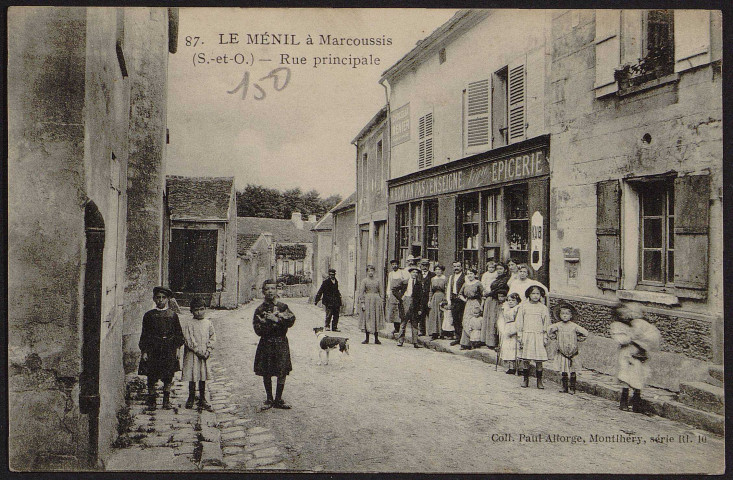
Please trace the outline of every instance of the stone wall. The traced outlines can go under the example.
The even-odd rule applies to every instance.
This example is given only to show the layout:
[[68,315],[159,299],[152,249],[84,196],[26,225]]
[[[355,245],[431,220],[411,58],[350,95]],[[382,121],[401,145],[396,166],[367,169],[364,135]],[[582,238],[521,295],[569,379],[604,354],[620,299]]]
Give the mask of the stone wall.
[[[596,284],[596,182],[619,178],[625,186],[625,179],[674,172],[678,175],[710,174],[710,200],[708,278],[707,300],[680,299],[673,306],[647,302],[649,320],[657,325],[663,336],[662,351],[683,361],[722,361],[723,343],[721,334],[723,302],[722,255],[722,80],[719,64],[715,62],[682,72],[673,81],[636,92],[616,93],[597,98],[595,88],[595,14],[593,10],[559,10],[552,13],[552,61],[548,105],[551,130],[550,257],[550,290],[561,297],[588,299],[575,304],[584,315],[585,326],[598,335],[608,336],[609,312],[607,305],[617,300],[616,290],[600,290]],[[631,291],[636,288],[636,266],[633,261],[639,244],[628,240],[634,213],[630,208],[628,189],[622,191],[622,275],[620,288]],[[719,45],[715,44],[717,26],[712,20],[712,59],[720,58]],[[577,263],[563,261],[564,250],[576,252],[580,259]],[[679,361],[668,359],[668,366]]]
[[165,187],[168,41],[168,17],[165,9],[147,9],[127,8],[125,12],[125,49],[129,79],[131,103],[130,108],[130,151],[128,169],[128,223],[126,252],[127,259],[124,310],[124,340],[125,372],[136,371],[139,358],[138,344],[144,313],[153,307],[152,288],[161,283],[161,248],[163,220],[163,195]]

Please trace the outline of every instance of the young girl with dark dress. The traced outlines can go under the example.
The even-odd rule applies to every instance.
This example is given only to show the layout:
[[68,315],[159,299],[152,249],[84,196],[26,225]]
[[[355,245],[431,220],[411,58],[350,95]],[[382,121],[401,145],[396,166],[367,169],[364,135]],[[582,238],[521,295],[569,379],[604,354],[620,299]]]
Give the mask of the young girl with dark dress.
[[[286,404],[282,398],[286,377],[292,369],[289,346],[287,336],[287,330],[292,327],[295,321],[295,316],[286,304],[277,301],[277,283],[272,280],[266,280],[263,285],[264,302],[254,311],[253,322],[254,331],[260,338],[255,356],[254,371],[256,375],[262,376],[267,397],[262,410],[273,408],[284,409],[291,409],[290,405]],[[274,400],[272,394],[272,376],[277,377],[277,386],[276,395]]]

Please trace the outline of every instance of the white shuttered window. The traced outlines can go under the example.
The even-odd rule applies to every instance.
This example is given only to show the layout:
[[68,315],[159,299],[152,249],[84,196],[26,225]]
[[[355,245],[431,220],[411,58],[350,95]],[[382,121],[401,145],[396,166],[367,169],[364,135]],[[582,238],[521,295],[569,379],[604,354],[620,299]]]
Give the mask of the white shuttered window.
[[595,70],[596,76],[594,88],[596,89],[596,96],[598,97],[616,92],[618,88],[614,75],[615,70],[619,67],[621,51],[620,46],[620,28],[621,10],[595,10],[595,18],[596,34],[595,38],[596,62]]
[[509,65],[508,78],[508,135],[510,144],[526,139],[526,73],[524,64]]
[[419,123],[418,127],[419,139],[418,165],[418,169],[423,169],[432,167],[433,163],[433,115],[432,112],[419,118]]
[[466,119],[466,133],[465,144],[468,149],[489,145],[489,79],[468,83],[467,91],[466,110],[467,114]]

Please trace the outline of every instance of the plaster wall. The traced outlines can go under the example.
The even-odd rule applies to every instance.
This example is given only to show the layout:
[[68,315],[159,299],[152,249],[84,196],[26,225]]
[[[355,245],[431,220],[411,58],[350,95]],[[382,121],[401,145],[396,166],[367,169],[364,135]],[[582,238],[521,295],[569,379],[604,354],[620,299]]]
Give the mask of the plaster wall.
[[546,72],[549,66],[549,31],[550,10],[515,10],[492,10],[488,17],[445,45],[446,61],[440,65],[438,50],[390,83],[390,110],[393,111],[409,103],[410,140],[391,147],[390,178],[396,178],[418,171],[418,122],[420,117],[433,111],[433,132],[434,166],[451,162],[467,156],[492,149],[490,145],[470,149],[464,148],[463,131],[464,108],[463,91],[470,82],[492,78],[493,73],[508,65],[525,64],[527,73],[527,139],[548,133],[544,100],[547,80]]

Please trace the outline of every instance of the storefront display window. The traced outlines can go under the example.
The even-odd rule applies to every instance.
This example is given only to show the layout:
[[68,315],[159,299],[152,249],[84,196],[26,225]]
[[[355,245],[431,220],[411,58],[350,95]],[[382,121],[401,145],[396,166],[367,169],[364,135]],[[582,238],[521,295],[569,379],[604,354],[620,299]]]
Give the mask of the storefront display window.
[[411,204],[411,222],[412,226],[411,247],[411,254],[416,257],[422,257],[422,248],[423,232],[422,228],[423,224],[422,211],[422,205],[420,202]]
[[438,217],[438,201],[425,201],[425,208],[426,230],[426,238],[425,242],[426,250],[426,256],[431,262],[431,266],[438,262],[438,234],[439,230]]
[[478,194],[469,194],[471,195],[462,196],[460,205],[462,222],[459,226],[461,231],[460,234],[461,243],[459,243],[461,260],[465,268],[473,267],[478,269],[479,247],[479,226],[480,222],[479,201]]
[[509,256],[519,263],[526,263],[528,260],[528,253],[529,243],[528,239],[529,229],[529,223],[527,203],[527,185],[518,185],[506,189],[506,210],[507,214],[506,231],[507,240],[509,245]]
[[488,260],[491,259],[498,261],[501,259],[500,250],[500,231],[501,225],[500,190],[494,190],[482,193],[484,203],[485,221],[484,248],[484,258]]
[[409,235],[410,231],[409,222],[409,212],[408,207],[410,206],[406,204],[397,206],[397,219],[398,231],[397,229],[398,239],[397,243],[398,247],[398,260],[400,261],[400,265],[405,265],[404,261],[409,255]]

